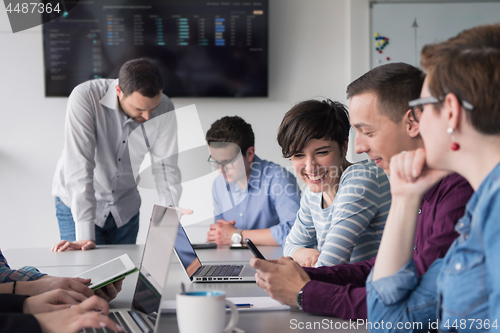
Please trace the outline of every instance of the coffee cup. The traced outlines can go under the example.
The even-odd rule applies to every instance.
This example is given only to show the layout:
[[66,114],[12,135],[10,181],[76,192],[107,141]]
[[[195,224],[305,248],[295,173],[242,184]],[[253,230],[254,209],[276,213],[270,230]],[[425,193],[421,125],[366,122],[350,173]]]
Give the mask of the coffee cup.
[[[180,333],[191,333],[195,332],[214,333],[229,333],[235,328],[238,321],[239,316],[237,307],[231,302],[225,299],[225,291],[213,290],[208,290],[204,291],[192,291],[176,295],[176,310],[178,327]],[[226,304],[231,310],[231,317],[228,324],[224,327],[226,314]]]

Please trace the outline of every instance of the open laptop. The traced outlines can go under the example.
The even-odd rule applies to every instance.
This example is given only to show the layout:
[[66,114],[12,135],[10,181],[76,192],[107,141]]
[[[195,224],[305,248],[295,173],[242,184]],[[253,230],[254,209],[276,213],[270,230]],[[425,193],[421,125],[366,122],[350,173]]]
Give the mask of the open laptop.
[[232,264],[224,265],[202,265],[183,227],[179,226],[177,237],[174,248],[177,256],[181,264],[191,281],[196,282],[255,282],[255,276],[256,270],[249,265],[236,265]]
[[[111,309],[109,315],[110,318],[122,326],[127,333],[155,333],[160,332],[159,325],[160,321],[155,319],[160,312],[161,299],[171,259],[172,252],[177,235],[179,220],[176,209],[155,205],[153,210],[142,259],[132,303],[132,309]],[[80,332],[114,332],[106,328],[100,329],[86,328]]]

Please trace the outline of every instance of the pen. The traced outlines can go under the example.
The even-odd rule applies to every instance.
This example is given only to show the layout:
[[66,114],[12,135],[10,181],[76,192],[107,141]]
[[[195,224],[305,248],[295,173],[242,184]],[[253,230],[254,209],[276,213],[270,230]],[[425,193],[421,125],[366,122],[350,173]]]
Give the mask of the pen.
[[[243,303],[239,304],[235,304],[236,307],[241,308],[249,308],[253,306],[253,304],[247,303]],[[225,307],[228,308],[228,306]]]

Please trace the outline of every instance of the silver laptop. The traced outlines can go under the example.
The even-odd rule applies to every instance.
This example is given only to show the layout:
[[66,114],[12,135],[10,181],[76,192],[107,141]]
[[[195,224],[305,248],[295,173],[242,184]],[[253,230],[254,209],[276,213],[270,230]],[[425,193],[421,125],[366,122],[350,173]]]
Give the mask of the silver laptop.
[[[160,310],[161,299],[164,288],[178,229],[179,221],[176,210],[155,205],[153,211],[145,245],[138,278],[133,298],[131,309],[111,309],[109,315],[110,318],[122,326],[127,333],[155,333],[160,332],[159,326],[160,321],[156,320]],[[106,328],[100,329],[86,328],[80,332],[114,332]]]
[[236,265],[232,264],[224,265],[202,265],[183,227],[179,226],[177,237],[175,244],[175,252],[181,264],[191,281],[196,282],[255,282],[255,276],[256,270],[249,265]]

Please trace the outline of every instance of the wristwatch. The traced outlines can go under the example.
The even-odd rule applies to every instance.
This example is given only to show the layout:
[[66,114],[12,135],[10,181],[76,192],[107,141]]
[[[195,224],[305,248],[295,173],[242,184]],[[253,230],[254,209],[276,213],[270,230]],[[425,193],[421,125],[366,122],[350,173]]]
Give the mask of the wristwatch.
[[301,311],[303,311],[303,287],[299,292],[296,299],[298,306]]
[[231,240],[233,244],[233,246],[242,245],[242,231],[243,230],[239,229],[232,235]]

